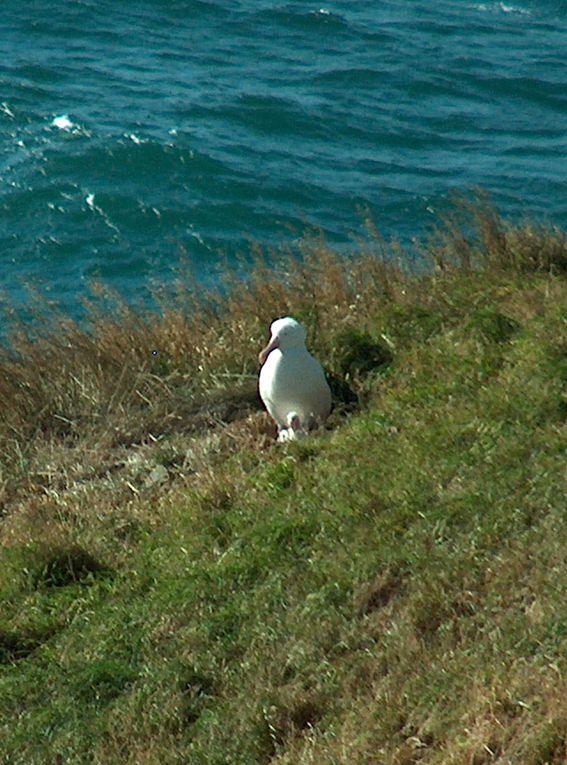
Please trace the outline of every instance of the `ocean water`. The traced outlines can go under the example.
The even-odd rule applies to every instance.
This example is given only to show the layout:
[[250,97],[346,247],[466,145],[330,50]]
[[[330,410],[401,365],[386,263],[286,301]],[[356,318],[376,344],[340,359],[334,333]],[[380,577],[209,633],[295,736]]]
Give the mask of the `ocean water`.
[[124,4],[109,0],[3,0],[0,16],[0,291],[15,307],[26,309],[29,283],[76,318],[91,280],[101,279],[130,299],[145,300],[150,283],[172,280],[182,262],[189,262],[197,279],[209,286],[238,253],[246,253],[253,241],[265,246],[293,245],[311,225],[322,230],[336,247],[347,249],[363,229],[363,211],[368,210],[383,235],[404,240],[425,235],[452,193],[483,186],[506,216],[528,215],[567,227],[567,3],[563,0],[453,1],[412,0],[287,2],[260,0],[142,0]]

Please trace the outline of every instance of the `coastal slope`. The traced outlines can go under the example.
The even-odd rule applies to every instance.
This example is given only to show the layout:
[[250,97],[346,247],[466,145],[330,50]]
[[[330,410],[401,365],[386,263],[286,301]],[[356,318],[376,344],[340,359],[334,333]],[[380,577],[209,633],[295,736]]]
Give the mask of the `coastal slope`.
[[[249,284],[223,297],[185,298],[193,310],[168,307],[160,316],[144,317],[118,303],[114,315],[95,315],[88,330],[56,317],[41,338],[21,327],[0,360],[2,521],[0,527],[0,759],[8,763],[262,764],[409,763],[560,763],[566,755],[567,537],[565,450],[567,431],[567,249],[563,232],[530,224],[508,225],[486,206],[468,207],[465,220],[447,219],[420,253],[424,262],[410,270],[402,248],[373,240],[349,261],[334,255],[320,239],[307,242],[304,259],[275,271],[258,264]],[[256,397],[256,356],[273,316],[289,314],[302,321],[331,381],[337,405],[324,432],[304,441],[278,445]]]

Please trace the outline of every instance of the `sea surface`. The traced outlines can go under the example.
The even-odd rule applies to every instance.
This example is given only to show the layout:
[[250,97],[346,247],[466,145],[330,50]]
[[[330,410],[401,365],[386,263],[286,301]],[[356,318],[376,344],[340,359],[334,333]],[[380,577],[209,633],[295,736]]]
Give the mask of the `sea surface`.
[[0,290],[6,300],[25,314],[30,285],[73,317],[80,317],[89,282],[100,279],[129,299],[146,301],[151,284],[171,281],[188,262],[197,280],[208,287],[254,242],[266,247],[293,246],[311,226],[323,231],[331,244],[346,251],[364,230],[363,219],[368,212],[383,235],[406,241],[426,235],[452,194],[483,186],[503,214],[512,218],[530,217],[567,227],[567,2],[563,0],[456,1],[407,0],[284,2],[261,0],[139,0],[129,3],[112,0],[3,0],[0,12]]

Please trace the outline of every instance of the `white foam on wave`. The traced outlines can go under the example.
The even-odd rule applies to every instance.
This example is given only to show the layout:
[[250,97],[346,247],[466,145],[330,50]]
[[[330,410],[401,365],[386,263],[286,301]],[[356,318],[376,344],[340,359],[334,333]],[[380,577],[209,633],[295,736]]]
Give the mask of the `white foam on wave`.
[[85,197],[85,202],[89,209],[100,216],[106,225],[114,231],[119,234],[121,233],[118,227],[113,223],[109,217],[101,207],[95,203],[95,193],[88,192]]
[[0,111],[7,116],[13,119],[15,118],[15,114],[14,113],[6,102],[2,102],[0,105]]
[[91,132],[77,123],[73,122],[67,113],[64,113],[53,118],[49,126],[62,131],[62,132],[69,133],[75,136],[83,136],[90,137]]
[[200,233],[194,228],[193,224],[190,224],[187,229],[187,233],[192,237],[198,241],[203,247],[210,249],[203,239]]
[[126,132],[125,137],[132,141],[135,145],[140,145],[144,143],[147,143],[147,140],[145,139],[140,138],[140,137],[133,133],[127,133]]
[[309,15],[313,17],[318,17],[322,20],[328,21],[332,19],[339,20],[343,20],[342,16],[336,13],[325,8],[320,8],[316,10],[309,11]]
[[55,117],[52,121],[50,125],[59,129],[68,131],[73,129],[77,127],[69,118],[68,114],[64,114]]
[[510,5],[503,2],[497,2],[493,3],[482,3],[476,4],[472,7],[477,10],[484,12],[496,12],[519,15],[530,16],[532,12],[527,9],[514,5]]

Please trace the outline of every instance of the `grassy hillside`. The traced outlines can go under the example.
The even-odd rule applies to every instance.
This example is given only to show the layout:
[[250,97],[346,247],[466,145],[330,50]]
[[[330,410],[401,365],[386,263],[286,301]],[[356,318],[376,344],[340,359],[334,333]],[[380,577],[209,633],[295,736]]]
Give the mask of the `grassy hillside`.
[[[13,764],[278,765],[495,763],[560,764],[567,757],[567,504],[567,243],[561,231],[529,225],[507,226],[487,207],[468,207],[460,220],[447,220],[421,254],[430,264],[415,275],[403,266],[405,253],[375,239],[350,261],[339,260],[318,239],[307,243],[303,262],[282,261],[275,277],[259,263],[252,281],[225,298],[180,291],[179,304],[146,318],[115,301],[113,319],[93,312],[88,330],[55,315],[39,339],[20,328],[0,360],[0,503],[0,762]],[[257,356],[272,318],[289,313],[307,324],[311,346],[332,376],[337,405],[325,431],[307,442],[275,444],[271,426],[256,399]]]

